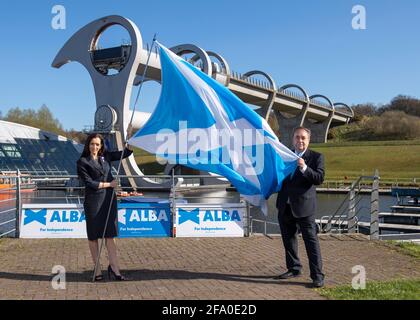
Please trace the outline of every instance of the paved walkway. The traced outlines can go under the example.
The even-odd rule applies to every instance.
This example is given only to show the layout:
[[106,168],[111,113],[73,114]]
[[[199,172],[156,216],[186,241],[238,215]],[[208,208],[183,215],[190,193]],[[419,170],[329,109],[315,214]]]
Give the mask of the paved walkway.
[[[244,299],[323,299],[316,291],[308,286],[311,282],[309,276],[308,264],[302,240],[300,240],[299,248],[304,268],[302,277],[287,281],[274,280],[270,277],[284,272],[284,251],[279,237],[268,238],[263,236],[255,236],[248,238],[212,238],[116,239],[123,273],[131,278],[130,282],[113,282],[91,283],[92,265],[86,239],[43,239],[39,240],[19,239],[0,239],[0,299]],[[397,278],[420,277],[420,263],[413,258],[402,254],[381,243],[368,241],[362,236],[327,236],[321,235],[320,240],[326,276],[326,286],[350,284],[353,276],[350,269],[356,265],[364,265],[368,280],[387,280]],[[51,283],[53,265],[61,265],[66,268],[66,290],[53,290]],[[102,267],[106,268],[106,256],[103,254]]]

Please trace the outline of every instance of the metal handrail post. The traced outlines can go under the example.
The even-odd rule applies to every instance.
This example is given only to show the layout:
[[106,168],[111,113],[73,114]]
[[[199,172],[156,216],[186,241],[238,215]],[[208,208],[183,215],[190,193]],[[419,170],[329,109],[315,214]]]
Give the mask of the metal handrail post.
[[356,220],[355,218],[356,214],[356,210],[355,206],[356,206],[355,200],[356,196],[355,190],[356,184],[352,183],[350,191],[349,202],[349,206],[348,217],[347,222],[348,220],[348,233],[355,233],[356,229],[355,228],[356,224]]
[[264,226],[264,234],[266,237],[267,233],[267,217],[265,217]]
[[249,237],[250,231],[249,232],[250,224],[250,218],[249,220],[250,214],[250,207],[248,201],[247,201],[241,197],[240,198],[240,203],[245,203],[246,207],[245,208],[244,225],[244,235],[245,237]]
[[172,237],[175,237],[176,235],[175,223],[176,221],[176,200],[175,198],[176,196],[175,191],[176,193],[175,187],[176,189],[175,182],[174,173],[174,169],[172,169],[172,174],[171,197],[171,204],[172,222]]
[[377,169],[376,168],[372,187],[371,199],[370,230],[370,240],[379,240],[379,178],[380,180],[379,174]]
[[253,235],[253,220],[251,216],[250,217],[250,235]]
[[250,228],[251,220],[250,213],[251,215],[250,209],[250,205],[248,201],[246,201],[247,218],[247,222],[246,237],[249,237],[250,235]]
[[20,234],[20,218],[22,206],[21,199],[21,179],[20,181],[21,175],[19,170],[17,170],[16,181],[16,211],[15,230],[15,238],[19,238]]

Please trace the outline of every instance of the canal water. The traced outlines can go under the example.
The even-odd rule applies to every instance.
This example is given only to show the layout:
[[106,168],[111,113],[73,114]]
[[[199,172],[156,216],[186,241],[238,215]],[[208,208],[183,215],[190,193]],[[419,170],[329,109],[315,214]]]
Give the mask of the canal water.
[[[83,199],[78,196],[77,192],[73,193],[67,193],[57,190],[39,190],[34,192],[26,192],[22,194],[22,203],[82,203]],[[186,200],[189,203],[237,203],[240,199],[238,193],[230,191],[219,190],[221,191],[194,191],[177,194],[177,198]],[[316,218],[333,215],[341,205],[341,212],[350,205],[345,201],[347,194],[336,194],[318,193],[317,198],[317,209]],[[273,194],[268,201],[268,215],[266,218],[258,208],[251,208],[251,215],[254,219],[265,220],[277,223],[276,194]],[[357,205],[356,210],[359,221],[370,221],[370,195],[365,195],[359,195],[356,201]],[[390,212],[390,206],[395,205],[396,199],[389,195],[380,195],[379,204],[379,208],[380,212]],[[156,197],[164,199],[169,199],[169,192],[144,192],[144,197]],[[8,221],[15,217],[14,211],[4,213],[0,213],[0,223]],[[0,212],[15,207],[15,200],[5,202],[0,202]],[[14,228],[14,221],[4,225],[0,225],[0,234]],[[253,225],[254,232],[263,232],[263,223],[255,221]],[[267,233],[279,233],[279,226],[268,224]],[[6,195],[2,195],[2,199],[7,199]],[[14,195],[9,196],[14,198]]]

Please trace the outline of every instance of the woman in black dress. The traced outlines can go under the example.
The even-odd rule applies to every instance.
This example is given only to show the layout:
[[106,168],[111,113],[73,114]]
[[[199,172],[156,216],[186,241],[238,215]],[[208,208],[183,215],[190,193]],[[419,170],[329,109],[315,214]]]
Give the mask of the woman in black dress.
[[[81,158],[77,162],[77,169],[78,175],[85,185],[85,191],[84,210],[86,218],[88,241],[90,250],[94,264],[96,263],[99,249],[98,240],[102,238],[110,205],[111,208],[105,234],[106,244],[109,259],[108,276],[116,280],[126,280],[120,273],[117,257],[117,250],[113,238],[117,236],[117,202],[116,195],[113,191],[117,184],[112,175],[111,170],[111,161],[120,161],[122,151],[109,152],[105,149],[103,137],[99,134],[92,134],[87,138]],[[103,280],[101,268],[98,268],[98,272],[95,276],[96,281]],[[130,156],[133,151],[127,148],[124,151],[123,158]]]

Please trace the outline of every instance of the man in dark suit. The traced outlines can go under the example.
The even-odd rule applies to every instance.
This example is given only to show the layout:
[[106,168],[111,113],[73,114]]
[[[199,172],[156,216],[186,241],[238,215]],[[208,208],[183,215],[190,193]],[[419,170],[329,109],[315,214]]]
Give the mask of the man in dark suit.
[[309,262],[310,270],[310,276],[313,282],[313,287],[322,287],[324,284],[324,275],[322,272],[322,261],[315,220],[316,206],[316,190],[315,186],[322,184],[324,177],[324,162],[323,155],[314,151],[308,149],[311,134],[310,130],[304,127],[299,127],[294,129],[293,138],[294,152],[299,156],[297,169],[293,174],[284,180],[282,188],[278,194],[276,205],[278,209],[278,216],[286,257],[287,272],[276,277],[276,279],[287,279],[300,276],[302,267],[298,255],[298,242],[297,237],[299,228],[302,234]]

